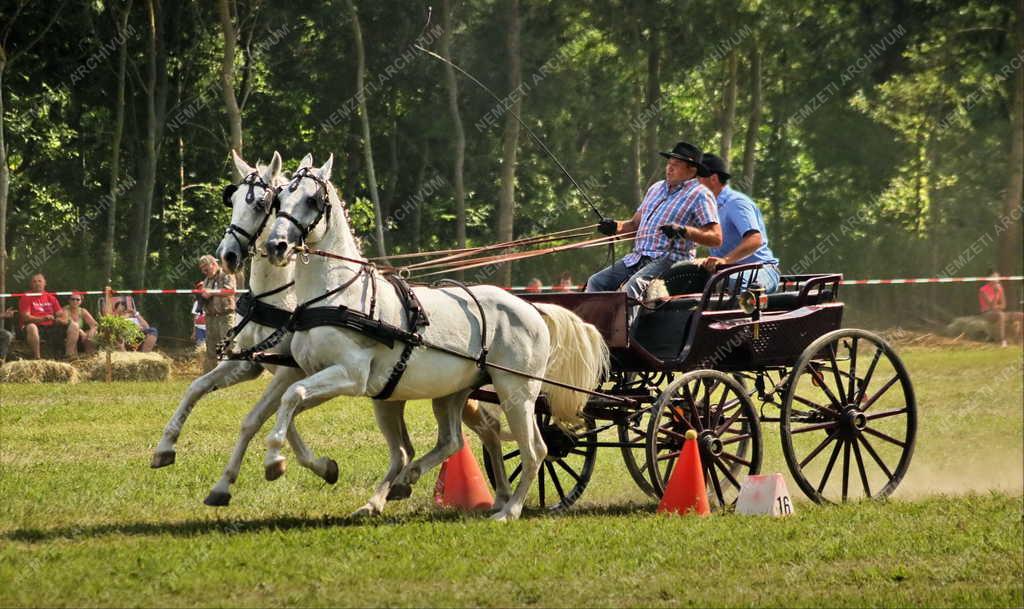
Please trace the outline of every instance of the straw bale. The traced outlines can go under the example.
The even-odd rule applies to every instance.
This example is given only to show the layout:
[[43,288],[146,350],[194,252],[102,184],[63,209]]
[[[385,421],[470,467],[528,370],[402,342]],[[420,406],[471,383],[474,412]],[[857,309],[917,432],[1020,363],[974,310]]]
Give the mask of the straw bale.
[[0,382],[9,383],[77,383],[81,379],[78,372],[71,364],[50,360],[20,360],[7,363],[0,367]]
[[[168,379],[171,370],[172,360],[164,355],[155,352],[145,353],[128,351],[128,352],[112,352],[112,381],[163,381]],[[97,381],[105,381],[107,372],[106,365],[106,355],[102,353],[96,356],[80,362],[83,375],[90,380]]]

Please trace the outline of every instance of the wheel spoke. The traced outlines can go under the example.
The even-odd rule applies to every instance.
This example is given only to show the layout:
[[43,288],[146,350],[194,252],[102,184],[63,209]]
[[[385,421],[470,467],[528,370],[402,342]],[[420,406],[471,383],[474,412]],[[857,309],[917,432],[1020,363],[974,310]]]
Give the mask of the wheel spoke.
[[671,456],[667,464],[665,472],[664,482],[666,486],[670,478],[679,453],[678,452]]
[[680,433],[666,427],[659,427],[658,431],[660,435],[662,433],[680,440],[685,440],[685,433]]
[[832,366],[833,376],[836,383],[836,389],[839,395],[840,403],[842,404],[846,404],[846,394],[842,380],[840,377],[839,369],[834,350],[830,350],[829,358]]
[[820,370],[812,364],[808,368],[808,369],[817,381],[819,387],[833,405],[837,408],[841,408],[843,403],[839,401],[828,387],[823,375]]
[[522,471],[522,462],[518,463],[509,477],[509,483],[513,482],[519,475]]
[[860,337],[854,336],[848,348],[850,359],[847,396],[850,401],[854,401],[857,396],[856,391],[857,390],[856,383],[857,346],[859,338]]
[[816,491],[821,494],[827,482],[831,472],[839,453],[840,449],[845,442],[841,440],[836,443],[819,484]]
[[882,432],[872,429],[866,426],[862,431],[873,435],[887,441],[900,447],[905,448],[906,444]]
[[[730,428],[735,421],[743,412],[743,407],[735,409],[736,410],[725,423],[721,426],[717,427],[714,431],[716,435],[720,435]],[[740,404],[740,398],[733,401],[737,404]],[[725,412],[724,410],[721,412]]]
[[738,463],[745,466],[749,468],[751,465],[751,461],[746,460],[734,455],[727,453],[723,452],[720,456],[721,458],[726,459],[732,462]]
[[871,492],[859,445],[856,441],[851,441],[850,444],[852,444],[854,453],[863,487],[866,495],[869,499],[871,496]]
[[[714,391],[722,384],[719,379],[715,379],[711,385],[705,387],[705,395],[704,402],[707,404],[705,409],[707,418],[705,426],[705,429],[713,429],[713,415],[716,411],[711,407],[711,402]],[[727,388],[722,391],[722,402],[728,395],[728,390]]]
[[861,410],[865,411],[871,407],[889,388],[899,380],[899,376],[898,374],[894,376],[877,392],[864,404]]
[[543,466],[539,468],[538,474],[539,496],[539,503],[542,508],[546,507],[545,500],[545,469]]
[[816,448],[809,453],[799,465],[800,469],[805,468],[828,444],[835,439],[837,434],[836,431],[832,431],[827,436]]
[[[566,472],[578,483],[581,479],[579,474],[578,474],[562,460],[558,460],[554,462],[557,464]],[[643,465],[646,466],[646,461]]]
[[855,402],[859,404],[863,400],[871,380],[877,364],[884,351],[880,347],[876,345],[876,350],[863,381],[857,396]]
[[677,451],[671,451],[666,454],[660,455],[657,457],[657,461],[664,461],[670,459],[675,459],[681,454],[681,450]]
[[[685,383],[683,383],[682,387],[684,391],[685,398],[687,399],[692,408],[696,413],[697,406],[697,402],[694,395],[689,386]],[[695,418],[699,427],[696,427],[697,431],[703,431],[703,422],[702,422],[698,412]],[[689,426],[694,427],[687,416],[686,421],[691,425]],[[698,392],[699,394],[699,380],[697,381]]]
[[517,449],[503,455],[503,461],[507,461],[520,455],[520,451]]
[[725,467],[718,459],[713,460],[714,465],[718,467],[724,475],[729,481],[736,489],[741,489],[741,486],[737,479],[735,478],[729,470],[729,468]]
[[909,408],[901,408],[903,409],[885,411],[871,414],[864,416],[868,420],[873,420],[895,416],[909,412]]
[[557,474],[551,462],[545,461],[545,465],[551,478],[553,484],[560,499],[560,502],[564,502],[566,498],[565,494]]
[[876,463],[885,474],[890,482],[893,478],[893,475],[884,462],[876,452],[872,446],[862,434],[858,434],[858,440],[863,444],[866,451],[872,456]]
[[708,468],[706,473],[708,477],[710,477],[718,502],[719,506],[724,507],[725,505],[725,499],[723,491],[714,466],[714,462],[712,462]]
[[744,434],[735,436],[726,440],[721,440],[721,445],[726,445],[730,444],[751,438],[753,434],[749,433]]
[[846,502],[848,497],[849,475],[850,447],[850,442],[844,442],[843,457],[843,467],[842,490],[842,501]]
[[569,450],[569,453],[572,454],[583,456],[587,456],[588,452],[586,450],[579,448],[574,448]]
[[839,424],[835,421],[830,421],[828,422],[815,424],[793,429],[789,432],[792,434],[797,434],[811,431],[834,428]]
[[794,400],[798,402],[829,414],[838,419],[839,415],[837,411],[808,399],[798,395],[794,392],[793,396]]

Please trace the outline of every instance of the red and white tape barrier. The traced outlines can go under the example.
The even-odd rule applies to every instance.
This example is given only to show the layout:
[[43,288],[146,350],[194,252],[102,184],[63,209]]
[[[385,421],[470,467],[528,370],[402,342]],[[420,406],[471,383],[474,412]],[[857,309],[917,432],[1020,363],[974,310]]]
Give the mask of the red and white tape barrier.
[[[982,276],[972,277],[912,278],[880,279],[857,279],[840,281],[841,285],[879,285],[904,284],[959,283],[980,282],[991,281],[992,277]],[[194,289],[138,289],[134,290],[112,290],[112,295],[200,294],[202,290]],[[74,290],[68,291],[49,292],[57,296],[86,295],[105,295],[105,290]],[[39,296],[38,292],[16,292],[14,293],[0,293],[0,298],[14,298],[28,296]],[[237,290],[209,290],[208,294],[223,295],[248,293],[247,288]],[[577,291],[584,286],[561,287],[545,286],[539,289],[545,291]],[[1024,275],[998,276],[999,281],[1019,281],[1024,280]],[[527,286],[513,286],[505,289],[513,291],[528,291]]]

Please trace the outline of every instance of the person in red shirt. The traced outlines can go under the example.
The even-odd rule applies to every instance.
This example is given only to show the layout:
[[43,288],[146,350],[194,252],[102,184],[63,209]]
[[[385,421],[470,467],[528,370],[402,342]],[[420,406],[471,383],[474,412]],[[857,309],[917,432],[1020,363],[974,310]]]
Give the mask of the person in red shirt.
[[998,329],[998,334],[1002,347],[1007,347],[1005,332],[1005,298],[1003,289],[999,281],[999,274],[992,269],[989,274],[989,281],[981,286],[978,293],[980,311],[983,317],[991,324],[995,325]]
[[55,295],[46,292],[46,279],[42,273],[37,273],[30,278],[29,291],[42,293],[37,296],[28,296],[19,298],[19,312],[20,332],[30,347],[34,359],[40,359],[41,355],[40,351],[41,339],[49,344],[58,344],[63,340],[67,357],[72,358],[77,357],[77,345],[80,333],[78,324],[68,319]]

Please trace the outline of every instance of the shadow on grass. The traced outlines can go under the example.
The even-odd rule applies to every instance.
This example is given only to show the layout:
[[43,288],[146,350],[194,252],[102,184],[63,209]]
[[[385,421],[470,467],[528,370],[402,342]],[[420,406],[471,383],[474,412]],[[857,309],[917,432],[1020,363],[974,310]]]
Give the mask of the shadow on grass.
[[[155,536],[190,537],[216,533],[232,535],[260,532],[353,527],[381,527],[411,524],[480,521],[485,521],[490,512],[466,513],[450,509],[408,514],[361,518],[335,516],[309,517],[276,516],[272,517],[236,520],[226,519],[192,519],[174,522],[142,521],[52,528],[26,528],[11,530],[0,535],[0,539],[28,543],[40,543],[60,539],[77,539],[110,536]],[[654,512],[655,506],[626,504],[577,508],[562,512],[552,512],[536,508],[525,508],[522,515],[522,519],[568,518],[598,516],[625,516]]]

